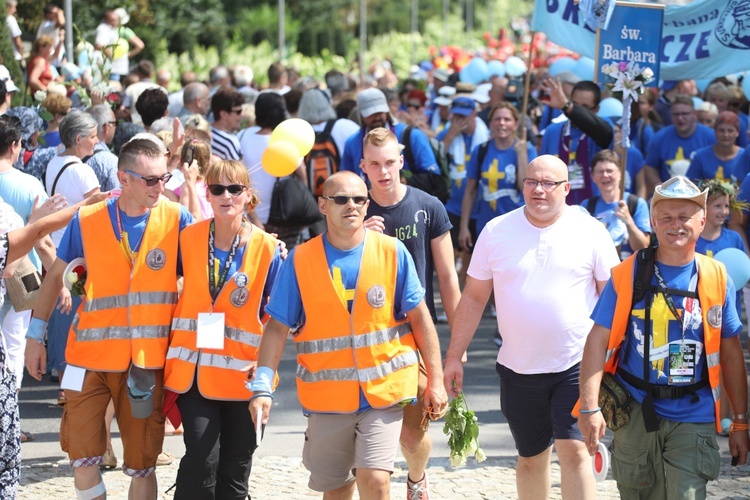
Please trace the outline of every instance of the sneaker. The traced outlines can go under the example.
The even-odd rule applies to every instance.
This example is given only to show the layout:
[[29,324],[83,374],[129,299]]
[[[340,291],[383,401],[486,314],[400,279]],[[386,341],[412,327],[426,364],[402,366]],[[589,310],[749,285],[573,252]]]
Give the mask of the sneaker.
[[166,451],[159,454],[156,462],[156,466],[163,466],[170,465],[174,461],[175,457],[171,452]]
[[429,488],[427,475],[426,471],[422,480],[418,482],[414,482],[409,478],[407,473],[407,500],[429,500]]

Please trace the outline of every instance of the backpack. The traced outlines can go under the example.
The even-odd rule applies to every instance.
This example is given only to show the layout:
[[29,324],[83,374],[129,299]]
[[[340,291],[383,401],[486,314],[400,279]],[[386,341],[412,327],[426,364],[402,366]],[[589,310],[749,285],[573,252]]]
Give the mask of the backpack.
[[[438,198],[441,202],[445,203],[448,199],[450,194],[450,178],[448,162],[443,142],[428,136],[429,143],[440,171],[440,176],[429,172],[410,172],[405,176],[407,180],[407,184],[411,186],[422,190]],[[411,136],[414,126],[409,124],[404,130],[401,138],[401,142],[404,146],[403,153],[405,159],[413,169],[414,163],[414,158],[411,149]]]
[[304,161],[306,168],[308,180],[308,184],[313,194],[317,197],[322,195],[323,185],[329,176],[339,171],[341,159],[338,149],[332,137],[331,132],[336,120],[329,120],[322,132],[316,132],[315,137],[315,142],[310,152],[305,157]]

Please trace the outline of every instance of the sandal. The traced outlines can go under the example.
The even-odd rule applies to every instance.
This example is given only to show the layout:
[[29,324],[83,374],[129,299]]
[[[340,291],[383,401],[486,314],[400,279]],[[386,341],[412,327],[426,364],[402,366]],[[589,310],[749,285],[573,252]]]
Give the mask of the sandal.
[[117,459],[115,455],[113,450],[108,449],[102,457],[102,460],[99,466],[101,470],[102,469],[112,469],[117,467]]
[[64,390],[60,389],[58,393],[57,405],[61,407],[65,405],[67,401],[66,399]]
[[27,442],[31,442],[35,440],[35,436],[30,432],[21,430],[20,433],[20,439],[21,443]]
[[156,466],[163,466],[170,465],[174,461],[175,457],[173,453],[166,451],[164,451],[157,456]]

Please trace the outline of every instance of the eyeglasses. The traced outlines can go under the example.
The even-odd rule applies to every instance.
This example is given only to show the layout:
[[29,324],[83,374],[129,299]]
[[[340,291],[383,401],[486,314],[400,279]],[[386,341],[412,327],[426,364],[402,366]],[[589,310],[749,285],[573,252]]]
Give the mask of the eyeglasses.
[[337,205],[346,205],[350,200],[357,206],[361,207],[367,202],[368,198],[367,196],[350,196],[339,195],[331,197],[325,196],[320,196],[326,200],[333,201]]
[[248,188],[246,186],[238,184],[234,184],[226,186],[221,184],[211,184],[207,186],[207,187],[211,195],[216,196],[222,196],[226,190],[231,196],[235,197],[239,195]]
[[145,177],[130,170],[125,169],[125,172],[135,177],[142,179],[146,184],[146,186],[151,187],[155,186],[161,180],[165,185],[172,177],[172,173],[167,173],[159,177]]
[[230,114],[231,113],[239,115],[242,113],[242,109],[241,108],[239,109],[234,109],[230,110]]
[[531,189],[535,189],[539,185],[546,191],[552,191],[558,186],[569,181],[566,180],[556,181],[541,180],[541,181],[528,178],[524,178],[523,181],[524,187]]

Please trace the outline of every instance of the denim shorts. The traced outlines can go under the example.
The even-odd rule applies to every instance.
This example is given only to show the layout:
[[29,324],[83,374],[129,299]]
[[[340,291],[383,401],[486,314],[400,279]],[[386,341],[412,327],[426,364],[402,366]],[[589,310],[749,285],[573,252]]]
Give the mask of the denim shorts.
[[577,426],[577,419],[570,414],[579,397],[579,383],[580,363],[562,372],[525,375],[516,373],[498,363],[495,367],[501,382],[501,411],[508,421],[520,457],[532,457],[541,453],[551,446],[555,439],[569,439],[584,440]]

